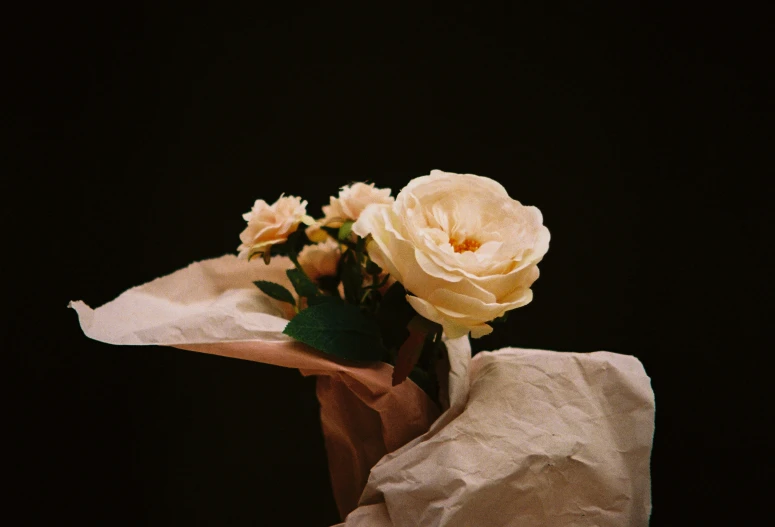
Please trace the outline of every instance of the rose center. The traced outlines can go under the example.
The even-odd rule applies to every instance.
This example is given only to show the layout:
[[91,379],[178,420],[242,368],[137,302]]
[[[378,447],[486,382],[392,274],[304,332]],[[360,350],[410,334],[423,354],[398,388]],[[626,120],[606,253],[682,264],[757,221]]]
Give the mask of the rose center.
[[468,251],[472,251],[473,252],[480,248],[481,243],[476,240],[469,238],[464,239],[462,242],[458,242],[455,238],[450,238],[449,242],[452,247],[456,253],[460,253]]

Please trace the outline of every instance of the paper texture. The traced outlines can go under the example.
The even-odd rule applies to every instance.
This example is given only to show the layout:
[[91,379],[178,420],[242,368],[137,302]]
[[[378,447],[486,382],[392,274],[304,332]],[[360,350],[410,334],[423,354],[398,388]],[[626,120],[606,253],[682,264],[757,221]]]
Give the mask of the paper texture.
[[198,263],[129,291],[94,311],[82,302],[72,302],[86,336],[111,344],[162,345],[300,369],[304,375],[318,375],[317,389],[335,499],[347,527],[360,526],[647,526],[650,509],[649,464],[654,422],[653,395],[648,378],[636,358],[604,352],[582,354],[513,349],[481,353],[472,359],[468,338],[447,341],[449,360],[449,407],[442,415],[421,389],[410,381],[391,387],[392,367],[386,364],[364,366],[326,356],[281,334],[293,309],[262,294],[251,282],[262,278],[290,287],[284,271],[292,266],[286,258],[274,258],[269,266],[228,256]]
[[470,363],[470,392],[460,407],[452,407],[427,433],[382,459],[373,469],[361,502],[363,506],[353,512],[342,526],[467,526],[471,525],[537,527],[569,526],[626,527],[647,526],[651,508],[649,464],[654,427],[654,402],[650,382],[637,358],[605,352],[582,354],[508,348],[476,355]]
[[288,258],[274,257],[268,267],[261,261],[246,262],[233,256],[195,263],[174,273],[127,291],[114,300],[94,310],[81,301],[70,303],[77,312],[84,333],[91,338],[111,344],[162,345],[299,369],[305,375],[318,375],[317,390],[335,500],[343,518],[356,507],[372,466],[385,455],[425,432],[440,412],[422,390],[410,380],[392,388],[392,366],[383,363],[366,366],[337,359],[314,350],[282,334],[292,310],[283,309],[288,305],[265,296],[252,282],[259,279],[269,280],[291,288],[284,271],[292,266]]

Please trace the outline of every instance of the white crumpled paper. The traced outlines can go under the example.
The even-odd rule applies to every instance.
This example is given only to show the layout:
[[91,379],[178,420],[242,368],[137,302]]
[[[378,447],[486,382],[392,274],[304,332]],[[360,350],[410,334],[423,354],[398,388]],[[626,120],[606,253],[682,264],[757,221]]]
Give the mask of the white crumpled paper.
[[346,526],[646,526],[650,511],[650,457],[654,423],[654,401],[649,379],[636,358],[605,352],[582,354],[508,348],[472,356],[467,338],[447,341],[450,365],[449,386],[450,407],[439,417],[437,408],[412,381],[391,387],[392,367],[386,364],[364,366],[330,358],[281,334],[292,309],[261,294],[251,282],[262,279],[289,285],[283,271],[291,266],[285,258],[274,258],[269,266],[228,256],[198,263],[129,291],[94,311],[82,302],[72,302],[86,336],[111,344],[162,345],[297,368],[307,375],[317,375],[322,424],[335,497]]

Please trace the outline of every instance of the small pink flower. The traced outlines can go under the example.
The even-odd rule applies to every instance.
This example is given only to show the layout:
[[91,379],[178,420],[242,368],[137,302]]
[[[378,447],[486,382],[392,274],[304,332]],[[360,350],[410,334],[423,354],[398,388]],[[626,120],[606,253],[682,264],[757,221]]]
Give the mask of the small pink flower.
[[305,246],[299,254],[299,263],[304,271],[310,279],[315,280],[325,276],[336,276],[341,253],[339,245],[335,240],[329,238],[326,242]]
[[251,211],[242,216],[249,224],[240,235],[242,243],[238,248],[239,256],[247,258],[261,254],[273,245],[285,242],[290,234],[296,231],[300,223],[312,224],[313,220],[306,213],[307,202],[298,197],[292,196],[281,196],[274,204],[269,205],[263,200],[256,200]]

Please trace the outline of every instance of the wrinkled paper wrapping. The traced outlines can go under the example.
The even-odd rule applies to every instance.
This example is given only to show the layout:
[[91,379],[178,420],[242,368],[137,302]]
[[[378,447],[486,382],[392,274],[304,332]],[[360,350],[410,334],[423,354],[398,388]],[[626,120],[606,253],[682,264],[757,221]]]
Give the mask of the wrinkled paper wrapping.
[[582,354],[508,348],[479,354],[470,361],[468,392],[434,424],[429,432],[383,458],[373,469],[359,508],[349,515],[342,527],[427,525],[464,526],[647,526],[651,509],[649,465],[654,423],[653,392],[641,364],[633,357],[604,352]]
[[654,402],[649,379],[635,357],[602,352],[579,354],[510,348],[477,354],[472,360],[468,338],[447,341],[449,360],[449,407],[442,415],[422,390],[410,381],[391,387],[392,367],[386,364],[362,365],[324,355],[281,334],[293,310],[261,293],[252,282],[262,278],[291,287],[284,272],[291,264],[286,258],[274,258],[269,266],[226,256],[201,262],[128,291],[95,311],[80,301],[71,303],[87,336],[109,344],[160,345],[295,368],[305,375],[318,375],[317,392],[335,499],[346,526],[646,526],[651,508],[649,464],[654,424]]

